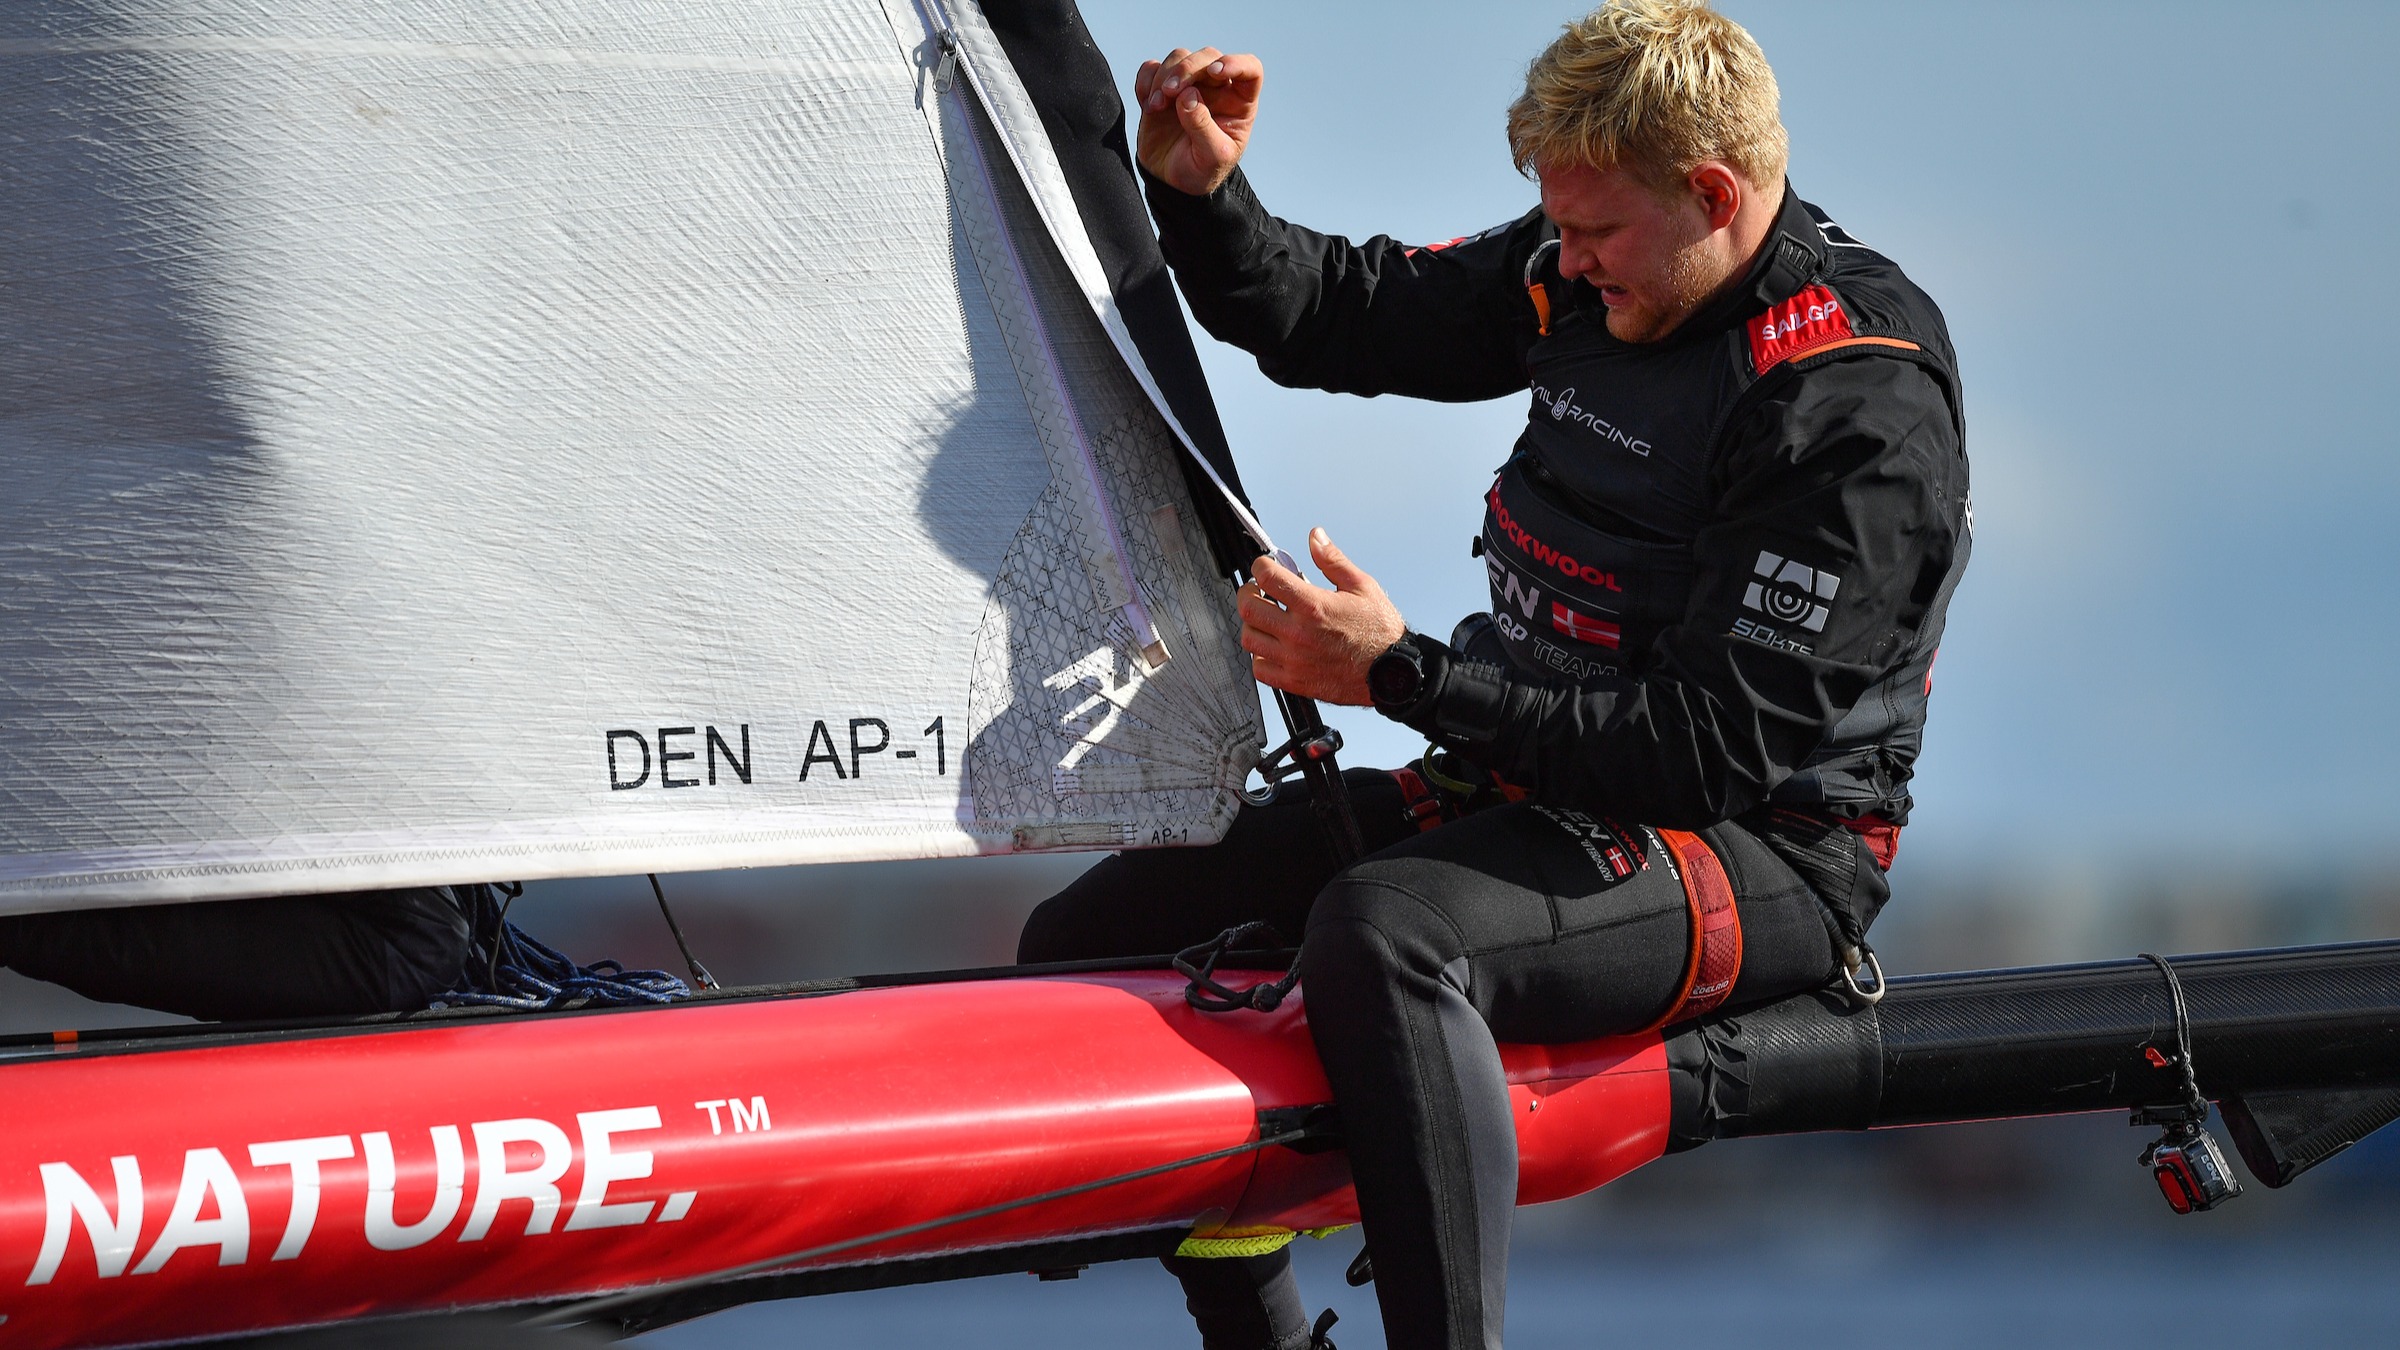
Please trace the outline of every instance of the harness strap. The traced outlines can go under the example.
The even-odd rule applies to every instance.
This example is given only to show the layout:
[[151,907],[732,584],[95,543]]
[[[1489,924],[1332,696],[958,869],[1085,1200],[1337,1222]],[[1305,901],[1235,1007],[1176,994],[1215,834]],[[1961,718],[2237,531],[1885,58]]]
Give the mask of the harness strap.
[[1403,814],[1412,821],[1419,833],[1429,832],[1445,822],[1449,818],[1444,800],[1412,766],[1389,770],[1403,795]]
[[1690,917],[1690,952],[1682,981],[1666,1012],[1641,1031],[1652,1031],[1705,1014],[1722,1004],[1731,992],[1741,966],[1743,951],[1742,933],[1732,885],[1719,858],[1697,834],[1663,829],[1655,831],[1675,864],[1685,891]]

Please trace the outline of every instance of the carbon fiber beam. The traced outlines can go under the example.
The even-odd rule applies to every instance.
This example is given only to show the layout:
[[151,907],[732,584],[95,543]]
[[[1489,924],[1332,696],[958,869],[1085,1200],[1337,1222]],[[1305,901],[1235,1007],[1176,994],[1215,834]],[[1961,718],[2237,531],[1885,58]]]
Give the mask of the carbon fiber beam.
[[[2173,1015],[2165,979],[2147,960],[1896,978],[1880,1006],[1857,1010],[1830,996],[1809,995],[1688,1025],[1669,1039],[1676,1088],[1675,1145],[1686,1148],[1712,1138],[2083,1112],[2174,1102],[2181,1071],[2155,1061],[2175,1054]],[[2400,941],[2174,957],[2190,1010],[2194,1057],[2204,1093],[2214,1100],[2269,1090],[2347,1088],[2400,1082]]]

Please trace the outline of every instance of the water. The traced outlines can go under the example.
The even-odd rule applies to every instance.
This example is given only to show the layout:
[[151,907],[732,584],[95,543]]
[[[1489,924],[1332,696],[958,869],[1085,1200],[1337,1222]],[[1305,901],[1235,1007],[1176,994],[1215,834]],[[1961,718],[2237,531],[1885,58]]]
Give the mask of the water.
[[[1513,1350],[1700,1345],[1707,1349],[1898,1344],[1930,1350],[2053,1350],[2162,1344],[2181,1350],[2399,1344],[2400,1131],[2385,1130],[2277,1192],[2256,1184],[2218,1212],[2173,1216],[2134,1159],[2150,1135],[2112,1114],[1853,1134],[1728,1141],[1657,1161],[1592,1197],[1519,1211],[1507,1338]],[[1041,1282],[1026,1274],[840,1295],[738,1309],[639,1338],[650,1350],[745,1350],[749,1347],[872,1346],[1044,1350],[1060,1346],[1197,1347],[1174,1282],[1153,1262],[1095,1266],[1073,1281]],[[1334,1307],[1342,1350],[1377,1350],[1385,1344],[1371,1289],[1349,1289],[1341,1275],[1361,1243],[1356,1230],[1294,1247],[1310,1307]]]
[[[1543,1241],[1519,1252],[1512,1271],[1507,1342],[1520,1350],[1604,1346],[1902,1345],[1961,1350],[2172,1344],[2182,1350],[2391,1343],[2400,1298],[2390,1281],[2400,1233],[2327,1232],[2265,1244],[2198,1233],[2168,1242],[2089,1236],[2051,1225],[1860,1228],[1829,1212],[1811,1233],[1726,1232],[1716,1243],[1645,1246],[1632,1232],[1584,1243]],[[1025,1274],[750,1306],[639,1338],[651,1350],[742,1350],[746,1347],[866,1346],[1046,1350],[1061,1346],[1197,1346],[1173,1281],[1152,1262],[1097,1266],[1075,1281],[1040,1282]],[[1302,1284],[1314,1307],[1330,1304],[1342,1317],[1334,1335],[1344,1350],[1377,1350],[1385,1344],[1370,1291],[1348,1289],[1340,1274],[1356,1248],[1355,1237],[1301,1244]]]

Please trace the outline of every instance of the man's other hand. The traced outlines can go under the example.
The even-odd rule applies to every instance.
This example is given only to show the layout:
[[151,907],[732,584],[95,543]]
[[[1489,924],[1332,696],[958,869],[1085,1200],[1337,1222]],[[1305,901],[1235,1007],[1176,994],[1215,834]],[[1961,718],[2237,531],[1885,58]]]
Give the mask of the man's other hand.
[[1162,61],[1145,61],[1137,72],[1134,89],[1141,112],[1136,145],[1137,161],[1151,173],[1187,195],[1208,195],[1228,180],[1243,154],[1254,125],[1263,78],[1263,65],[1254,55],[1224,55],[1211,46],[1196,50],[1177,48]]
[[1239,596],[1243,648],[1253,655],[1255,678],[1277,689],[1329,703],[1363,707],[1371,702],[1367,682],[1368,667],[1407,631],[1403,618],[1377,583],[1335,547],[1321,528],[1310,532],[1311,556],[1335,589],[1317,587],[1265,555],[1252,564],[1253,581]]

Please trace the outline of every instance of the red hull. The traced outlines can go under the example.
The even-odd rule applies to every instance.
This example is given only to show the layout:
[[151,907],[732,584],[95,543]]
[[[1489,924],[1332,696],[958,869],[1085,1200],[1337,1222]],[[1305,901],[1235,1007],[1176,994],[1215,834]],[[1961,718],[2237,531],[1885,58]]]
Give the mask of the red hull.
[[[500,1020],[274,1042],[55,1059],[0,1068],[0,1348],[119,1345],[408,1312],[557,1299],[672,1281],[1233,1146],[1258,1137],[1258,1112],[1328,1100],[1298,997],[1273,1014],[1200,1015],[1184,1005],[1176,976],[1135,973],[954,983],[596,1015]],[[840,1265],[1200,1222],[1204,1228],[1325,1227],[1357,1218],[1343,1155],[1270,1149],[842,1254]],[[1644,1035],[1563,1047],[1505,1047],[1522,1150],[1520,1203],[1588,1191],[1659,1155],[1665,1142],[1669,1089],[1660,1039]]]

